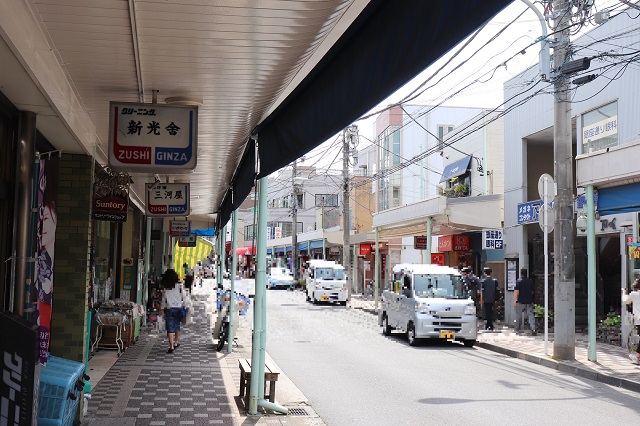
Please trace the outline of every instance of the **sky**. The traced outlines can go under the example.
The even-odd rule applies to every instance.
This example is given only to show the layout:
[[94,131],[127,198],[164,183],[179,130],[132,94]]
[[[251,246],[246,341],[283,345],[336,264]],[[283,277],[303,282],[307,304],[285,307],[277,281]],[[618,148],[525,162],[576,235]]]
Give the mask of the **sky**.
[[[503,102],[503,86],[505,82],[531,66],[537,65],[540,51],[540,43],[536,41],[542,34],[541,24],[536,14],[521,1],[515,1],[492,19],[474,38],[470,37],[460,43],[436,62],[380,103],[365,115],[370,117],[356,121],[360,136],[359,150],[366,147],[374,137],[375,118],[382,109],[390,104],[402,101],[423,84],[423,92],[407,104],[458,106],[489,108],[499,107]],[[342,168],[342,155],[337,156],[340,145],[340,135],[336,135],[307,154],[302,163],[324,169],[338,170]],[[614,8],[618,9],[627,7],[617,0],[596,0],[591,15],[598,11]],[[454,96],[454,92],[471,83],[468,88]],[[584,27],[583,32],[593,27],[593,23]],[[542,11],[542,5],[536,4],[538,10]],[[457,50],[461,51],[454,57]]]

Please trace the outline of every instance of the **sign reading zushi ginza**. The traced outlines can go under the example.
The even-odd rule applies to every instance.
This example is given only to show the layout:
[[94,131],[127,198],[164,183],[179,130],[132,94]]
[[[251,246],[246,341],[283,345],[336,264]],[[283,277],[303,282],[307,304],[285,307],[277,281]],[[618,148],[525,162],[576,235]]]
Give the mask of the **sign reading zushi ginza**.
[[170,106],[155,104],[147,104],[116,102],[110,102],[109,131],[109,163],[112,168],[132,171],[162,173],[167,172],[176,173],[187,172],[196,168],[198,110],[194,107]]
[[146,214],[149,216],[187,216],[189,213],[189,195],[190,183],[146,183]]

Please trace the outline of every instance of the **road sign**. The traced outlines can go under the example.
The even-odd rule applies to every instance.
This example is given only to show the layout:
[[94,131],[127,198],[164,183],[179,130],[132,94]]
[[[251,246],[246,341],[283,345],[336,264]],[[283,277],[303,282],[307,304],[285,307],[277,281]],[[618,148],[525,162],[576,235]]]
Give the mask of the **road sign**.
[[112,168],[133,171],[163,173],[169,171],[173,173],[187,172],[196,168],[198,109],[193,107],[170,106],[164,105],[118,102],[111,102],[109,118],[109,163]]
[[540,176],[538,183],[538,188],[539,194],[542,199],[546,204],[550,204],[555,197],[555,183],[553,177],[545,173]]
[[[554,220],[553,209],[548,204],[540,207],[538,214],[538,218],[539,218],[538,222],[543,232],[547,234],[553,231],[554,227]],[[546,230],[544,224],[545,216],[547,221],[546,226]]]
[[149,216],[187,216],[189,213],[189,183],[155,183],[153,184],[146,184],[146,214]]

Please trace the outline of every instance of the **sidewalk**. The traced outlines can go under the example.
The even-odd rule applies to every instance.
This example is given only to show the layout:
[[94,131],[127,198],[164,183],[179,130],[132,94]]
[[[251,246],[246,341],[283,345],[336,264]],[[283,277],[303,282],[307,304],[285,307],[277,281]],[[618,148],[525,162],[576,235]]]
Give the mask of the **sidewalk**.
[[[477,346],[509,356],[538,364],[564,372],[637,392],[640,392],[640,366],[632,364],[628,357],[629,352],[621,347],[603,343],[597,343],[596,348],[597,362],[588,361],[588,337],[584,334],[576,334],[575,361],[559,361],[552,358],[553,350],[553,335],[550,333],[547,348],[548,356],[544,354],[544,335],[532,336],[518,335],[510,328],[504,326],[493,332],[480,331],[478,335]],[[351,297],[350,306],[355,309],[360,309],[377,315],[373,301],[360,295],[356,294]]]
[[232,353],[217,352],[212,342],[208,314],[216,303],[211,287],[203,289],[193,289],[194,323],[182,328],[179,348],[169,355],[166,334],[157,332],[151,327],[144,327],[137,342],[131,346],[118,358],[116,352],[102,349],[96,353],[89,362],[92,390],[87,415],[82,423],[95,426],[162,425],[267,425],[320,426],[324,425],[304,396],[285,374],[280,374],[276,389],[276,402],[290,409],[289,416],[259,409],[260,415],[247,416],[239,390],[240,373],[238,365],[240,358],[251,358],[251,326],[245,317],[241,317],[239,328],[237,332],[237,342]]

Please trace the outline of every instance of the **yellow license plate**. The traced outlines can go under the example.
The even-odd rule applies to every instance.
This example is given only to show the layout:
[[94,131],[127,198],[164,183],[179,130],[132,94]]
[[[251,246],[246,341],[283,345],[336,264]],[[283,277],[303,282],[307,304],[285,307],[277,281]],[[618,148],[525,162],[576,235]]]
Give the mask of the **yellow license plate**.
[[329,296],[324,295],[322,296],[321,296],[320,300],[323,301],[329,300]]
[[455,336],[455,332],[453,331],[440,331],[440,335],[439,337],[443,339],[453,339]]

